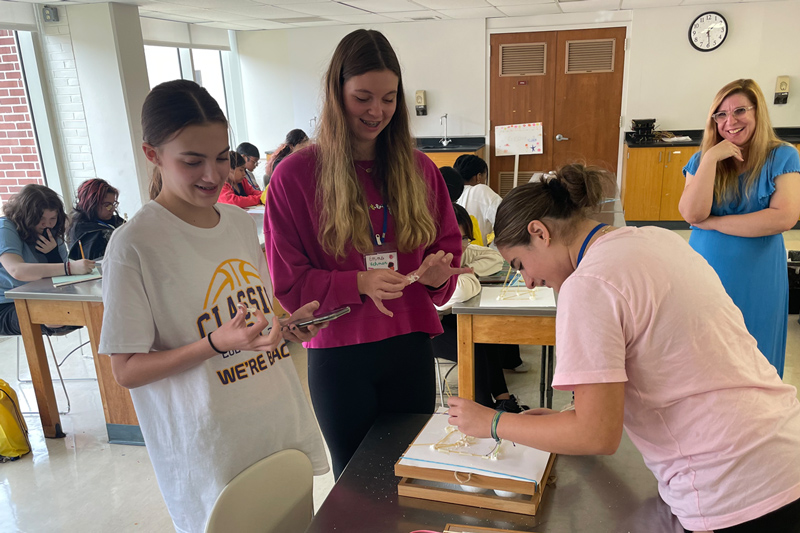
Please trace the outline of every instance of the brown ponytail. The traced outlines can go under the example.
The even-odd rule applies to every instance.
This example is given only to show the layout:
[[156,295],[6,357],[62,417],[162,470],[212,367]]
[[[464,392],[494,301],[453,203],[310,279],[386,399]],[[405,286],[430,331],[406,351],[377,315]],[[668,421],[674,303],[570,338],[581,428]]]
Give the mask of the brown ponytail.
[[603,199],[603,190],[614,184],[613,175],[599,167],[589,167],[579,164],[571,164],[563,167],[557,171],[544,176],[540,182],[530,183],[518,187],[508,193],[498,208],[494,225],[496,247],[506,247],[528,245],[530,241],[527,225],[534,220],[539,220],[546,224],[553,235],[568,244],[572,239],[574,230],[581,221],[586,218],[588,212],[597,207]]

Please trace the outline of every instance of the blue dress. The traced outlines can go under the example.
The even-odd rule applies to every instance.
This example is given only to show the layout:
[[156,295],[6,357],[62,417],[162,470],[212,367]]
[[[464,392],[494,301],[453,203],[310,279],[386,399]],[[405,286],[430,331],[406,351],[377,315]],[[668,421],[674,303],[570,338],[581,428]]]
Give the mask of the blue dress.
[[[760,350],[783,378],[787,334],[788,294],[787,256],[783,236],[779,234],[753,238],[728,235],[717,231],[694,228],[688,243],[706,259],[718,274],[726,291],[743,314],[746,326],[757,341]],[[771,196],[775,190],[775,178],[786,173],[800,172],[800,157],[797,150],[789,145],[782,145],[773,149],[761,171],[749,198],[745,197],[742,187],[744,175],[740,175],[740,200],[718,205],[715,200],[710,215],[718,216],[747,214],[768,208]],[[695,174],[699,165],[701,153],[697,152],[683,169],[684,174]]]

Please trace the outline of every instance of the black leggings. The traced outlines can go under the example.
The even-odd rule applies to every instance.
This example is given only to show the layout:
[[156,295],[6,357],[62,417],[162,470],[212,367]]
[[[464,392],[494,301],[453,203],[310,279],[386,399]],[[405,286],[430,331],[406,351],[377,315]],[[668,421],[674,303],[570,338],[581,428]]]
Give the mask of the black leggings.
[[[800,499],[795,501],[765,515],[747,522],[726,528],[720,529],[715,529],[713,533],[761,533],[765,532],[784,533],[800,533]],[[690,533],[687,529],[683,531]]]
[[435,379],[432,350],[429,334],[419,332],[398,336],[372,343],[333,348],[308,349],[308,364],[309,386],[316,416],[331,454],[335,479],[339,478],[344,468],[379,415],[383,413],[401,413],[432,414],[435,406]]

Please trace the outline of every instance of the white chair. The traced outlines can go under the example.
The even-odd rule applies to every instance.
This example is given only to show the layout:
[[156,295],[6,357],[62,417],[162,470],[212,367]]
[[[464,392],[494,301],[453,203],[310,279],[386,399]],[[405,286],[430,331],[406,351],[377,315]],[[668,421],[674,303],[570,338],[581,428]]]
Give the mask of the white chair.
[[313,515],[313,469],[310,461],[304,453],[293,448],[275,453],[259,461],[242,472],[229,482],[217,498],[205,529],[205,533],[302,533],[307,529]]

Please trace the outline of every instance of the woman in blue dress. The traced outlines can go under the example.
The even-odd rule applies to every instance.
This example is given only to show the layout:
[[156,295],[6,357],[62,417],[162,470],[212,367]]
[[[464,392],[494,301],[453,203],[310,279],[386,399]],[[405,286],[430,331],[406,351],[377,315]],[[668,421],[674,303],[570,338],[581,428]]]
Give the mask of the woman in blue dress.
[[782,232],[792,229],[800,215],[800,158],[795,148],[777,138],[772,128],[763,94],[756,82],[750,79],[740,79],[727,84],[717,94],[710,108],[700,152],[696,153],[683,170],[687,182],[678,207],[682,215],[694,228],[689,243],[717,272],[727,292],[743,314],[748,329],[758,342],[758,348],[783,377],[787,332],[788,298],[788,279],[786,271],[786,253]]

